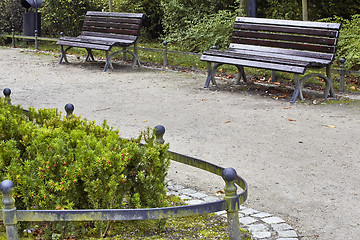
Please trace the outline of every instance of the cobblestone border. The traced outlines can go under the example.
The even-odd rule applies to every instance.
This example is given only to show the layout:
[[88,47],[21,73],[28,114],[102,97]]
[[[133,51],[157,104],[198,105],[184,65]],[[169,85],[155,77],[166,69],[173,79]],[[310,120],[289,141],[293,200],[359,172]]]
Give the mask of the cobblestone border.
[[[253,240],[299,240],[298,235],[295,230],[280,217],[273,216],[273,214],[258,211],[254,209],[240,206],[239,215],[239,221],[242,225],[243,228],[249,230],[252,234]],[[167,194],[177,196],[184,201],[189,205],[201,204],[208,202],[212,202],[220,200],[222,198],[215,196],[211,196],[169,181],[167,187],[168,191]],[[216,212],[217,216],[218,215],[226,219],[226,211]]]

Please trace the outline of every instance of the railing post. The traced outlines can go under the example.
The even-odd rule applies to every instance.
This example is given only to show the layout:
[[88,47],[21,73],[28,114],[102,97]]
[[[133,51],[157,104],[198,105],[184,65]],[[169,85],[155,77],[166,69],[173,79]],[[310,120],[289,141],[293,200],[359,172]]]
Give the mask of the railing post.
[[38,50],[39,50],[38,45],[38,32],[36,29],[34,34],[35,36],[35,49]]
[[11,90],[9,88],[5,88],[3,91],[3,93],[5,97],[5,101],[9,104],[11,104],[11,97],[10,99]]
[[12,29],[12,45],[14,49],[15,47],[15,31],[16,30]]
[[72,114],[74,110],[74,105],[70,103],[65,105],[65,110],[67,114],[66,117],[67,119],[71,114],[72,116]]
[[167,48],[168,42],[166,41],[163,42],[164,47],[163,60],[163,65],[164,69],[166,68],[167,64]]
[[343,56],[340,60],[340,64],[341,68],[340,73],[340,93],[343,93],[344,92],[345,78],[345,59]]
[[157,125],[156,127],[155,125],[155,135],[156,139],[155,141],[160,144],[161,144],[165,143],[165,139],[164,141],[163,136],[165,132],[165,127],[161,125]]
[[227,221],[229,225],[229,240],[241,240],[241,234],[239,220],[239,199],[237,195],[237,188],[235,184],[235,180],[237,176],[235,169],[231,168],[227,168],[223,170],[222,176],[226,184],[225,187],[225,196],[224,198],[227,204]]
[[2,202],[4,206],[3,213],[4,224],[6,228],[7,239],[10,240],[18,240],[17,220],[16,215],[15,199],[12,196],[12,190],[14,186],[13,182],[9,180],[5,180],[0,183],[0,188],[3,194],[4,198]]

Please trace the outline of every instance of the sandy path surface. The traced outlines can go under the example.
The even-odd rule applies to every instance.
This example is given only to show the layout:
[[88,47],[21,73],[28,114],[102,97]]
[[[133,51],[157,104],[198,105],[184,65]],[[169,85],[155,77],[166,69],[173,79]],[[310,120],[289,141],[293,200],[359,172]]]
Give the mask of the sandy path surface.
[[[59,108],[62,112],[66,103],[74,103],[76,114],[101,123],[105,118],[111,126],[119,129],[122,136],[128,138],[136,136],[148,126],[152,127],[162,123],[166,128],[165,140],[170,143],[171,150],[212,162],[223,167],[233,167],[249,184],[249,197],[245,205],[258,210],[271,213],[284,219],[296,229],[301,239],[358,239],[360,234],[360,210],[359,206],[360,164],[359,138],[360,134],[360,114],[359,105],[330,104],[320,105],[291,104],[286,100],[277,100],[257,95],[253,92],[220,90],[216,91],[202,89],[205,78],[205,74],[189,74],[139,68],[132,69],[127,65],[116,64],[114,71],[102,72],[103,63],[95,64],[81,63],[73,58],[69,59],[71,64],[57,64],[58,56],[46,56],[22,51],[18,49],[2,49],[0,51],[0,75],[1,89],[8,87],[12,89],[12,104],[20,104],[24,107],[46,108]],[[224,187],[223,180],[200,170],[174,163],[169,172],[169,178],[182,184],[213,195]]]

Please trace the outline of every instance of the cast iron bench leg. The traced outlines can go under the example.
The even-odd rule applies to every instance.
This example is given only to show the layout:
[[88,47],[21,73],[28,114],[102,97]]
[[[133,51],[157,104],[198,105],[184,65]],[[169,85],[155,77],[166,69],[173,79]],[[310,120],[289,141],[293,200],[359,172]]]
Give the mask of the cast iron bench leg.
[[209,88],[210,81],[212,81],[213,73],[214,75],[213,71],[213,67],[212,64],[213,66],[212,62],[207,62],[208,73],[207,78],[205,83],[204,88]]
[[69,47],[64,50],[64,46],[62,44],[61,46],[61,57],[59,61],[59,63],[62,63],[63,59],[67,64],[68,62],[66,55],[66,51],[72,47]]

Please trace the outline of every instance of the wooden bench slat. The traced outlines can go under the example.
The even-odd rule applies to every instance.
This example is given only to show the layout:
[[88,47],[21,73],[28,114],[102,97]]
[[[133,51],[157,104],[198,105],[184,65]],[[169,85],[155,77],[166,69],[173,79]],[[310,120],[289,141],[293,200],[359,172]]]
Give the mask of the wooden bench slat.
[[124,23],[120,23],[102,22],[86,22],[85,24],[84,22],[84,27],[93,28],[91,27],[96,27],[111,29],[121,29],[132,30],[136,30],[136,33],[140,28],[140,26],[139,25]]
[[329,38],[319,37],[298,35],[282,34],[274,33],[260,32],[250,31],[246,31],[242,30],[244,31],[235,31],[233,32],[233,36],[245,38],[257,38],[266,39],[288,41],[293,42],[308,43],[324,45],[335,45],[337,39],[333,38]]
[[94,32],[93,32],[83,31],[80,36],[83,37],[88,36],[101,38],[118,39],[123,39],[128,40],[134,42],[136,41],[138,37],[133,35],[114,34],[110,33]]
[[333,60],[334,54],[306,51],[297,50],[289,49],[275,48],[263,46],[256,46],[252,45],[240,44],[231,43],[229,47],[231,49],[245,49],[253,51],[265,52],[274,53],[278,53],[282,54],[298,56],[311,58],[318,59],[328,60],[330,62],[329,63]]
[[122,46],[126,47],[131,45],[135,42],[132,40],[121,39],[105,38],[101,38],[90,36],[81,36],[77,37],[79,38],[83,41],[89,41],[87,42],[97,41],[99,40],[104,42],[105,43],[113,43],[110,45]]
[[226,51],[232,52],[238,54],[244,54],[248,55],[261,56],[270,58],[275,57],[273,58],[289,59],[297,61],[301,61],[310,63],[309,66],[312,66],[323,67],[331,63],[331,62],[332,61],[323,59],[308,57],[303,56],[291,55],[284,53],[268,52],[260,51],[256,51],[245,49],[232,49],[230,48]]
[[144,14],[140,13],[127,13],[109,12],[101,12],[93,11],[89,11],[85,14],[88,16],[98,16],[111,17],[134,18],[142,19],[146,16]]
[[87,38],[73,37],[63,37],[59,39],[63,41],[80,42],[89,43],[93,44],[102,45],[110,46],[116,43],[117,42],[111,39],[102,39],[98,38],[94,39]]
[[313,51],[318,52],[331,53],[335,53],[335,47],[333,46],[325,46],[310,44],[304,44],[288,42],[283,41],[285,42],[276,41],[278,42],[273,41],[256,39],[249,39],[235,38],[235,36],[232,40],[232,43],[236,43],[254,45],[272,47],[284,48],[300,50]]
[[87,43],[82,42],[72,41],[59,40],[56,44],[58,45],[62,45],[74,47],[87,48],[91,49],[100,50],[109,51],[111,48],[111,46],[106,45],[102,45]]
[[234,26],[234,30],[247,30],[258,31],[271,32],[288,33],[306,35],[314,36],[331,37],[338,37],[338,31],[334,30],[330,30],[330,31],[324,29],[302,28],[287,27],[281,26],[265,25],[242,23],[235,22]]
[[271,19],[261,18],[241,17],[237,17],[235,21],[238,22],[242,22],[260,24],[272,25],[287,26],[299,28],[299,27],[308,28],[320,28],[330,30],[340,30],[341,24],[337,23],[321,22],[301,21],[291,20]]
[[200,59],[200,60],[214,62],[228,64],[244,66],[272,70],[287,72],[294,73],[302,74],[304,73],[306,68],[305,67],[297,66],[285,65],[287,64],[270,63],[266,62],[249,60],[239,59],[220,57],[214,56],[202,55]]
[[110,33],[115,33],[125,35],[138,35],[139,31],[138,30],[120,29],[103,28],[99,27],[92,27],[84,26],[82,30],[84,31],[93,32]]
[[274,63],[278,63],[286,65],[290,65],[307,67],[310,63],[307,61],[295,60],[288,57],[281,57],[281,55],[271,56],[266,56],[258,54],[246,54],[248,53],[239,54],[239,52],[235,51],[227,51],[213,50],[209,50],[207,51],[202,54],[207,55],[222,57],[228,57],[236,59],[252,60],[264,62]]
[[110,18],[106,17],[92,16],[86,16],[84,20],[85,23],[90,22],[103,22],[120,23],[124,23],[140,25],[142,21],[142,19],[134,18]]

